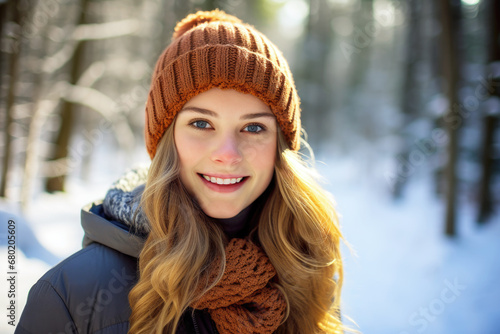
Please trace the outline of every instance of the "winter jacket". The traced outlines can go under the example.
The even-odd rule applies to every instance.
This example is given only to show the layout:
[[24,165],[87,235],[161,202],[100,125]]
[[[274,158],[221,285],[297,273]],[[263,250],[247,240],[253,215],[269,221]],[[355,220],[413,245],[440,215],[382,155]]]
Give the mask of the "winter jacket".
[[[133,208],[129,207],[132,197],[130,189],[135,189],[136,183],[128,184],[123,190],[123,179],[114,188],[120,196],[111,196],[109,191],[103,203],[97,202],[83,208],[81,214],[81,223],[85,233],[83,248],[48,271],[30,290],[27,302],[14,334],[52,334],[67,333],[124,334],[128,332],[131,311],[128,300],[128,294],[138,280],[138,256],[143,246],[147,232],[147,227],[126,223],[133,220]],[[195,333],[204,334],[217,332],[208,312],[188,309],[181,319],[177,333]],[[110,207],[119,207],[118,213],[112,218],[106,213],[106,199]],[[126,220],[112,219],[124,214],[128,216]],[[142,177],[133,181],[144,181]]]

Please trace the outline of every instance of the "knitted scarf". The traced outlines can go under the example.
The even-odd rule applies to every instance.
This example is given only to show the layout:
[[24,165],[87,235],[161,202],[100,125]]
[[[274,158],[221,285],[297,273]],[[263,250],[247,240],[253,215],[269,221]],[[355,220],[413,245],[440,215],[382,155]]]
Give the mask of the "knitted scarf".
[[[276,271],[264,251],[256,245],[244,239],[232,238],[225,249],[226,263],[224,274],[219,282],[190,306],[196,309],[207,309],[220,334],[231,334],[235,333],[250,334],[273,333],[285,319],[286,301],[280,291],[272,284],[271,279],[276,275]],[[147,175],[147,168],[143,166],[127,171],[123,177],[114,183],[107,193],[103,202],[103,209],[109,218],[119,221],[128,226],[133,233],[148,235],[150,227],[146,218],[139,208],[138,214],[135,214]],[[213,264],[211,268],[201,280],[199,291],[204,290],[205,282],[214,282],[222,262],[218,259]]]
[[[224,273],[220,281],[191,305],[195,309],[208,309],[212,319],[215,323],[218,331],[222,334],[243,333],[241,334],[273,333],[285,319],[286,302],[281,292],[269,282],[276,274],[275,269],[262,249],[249,241],[243,239],[233,238],[225,249],[226,259],[226,265]],[[214,263],[211,271],[200,282],[214,281],[221,264],[220,259]]]

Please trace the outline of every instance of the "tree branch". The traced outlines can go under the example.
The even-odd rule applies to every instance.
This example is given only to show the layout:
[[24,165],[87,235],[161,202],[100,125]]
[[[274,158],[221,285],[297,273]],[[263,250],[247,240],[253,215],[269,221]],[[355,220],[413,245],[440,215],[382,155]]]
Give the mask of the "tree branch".
[[139,26],[139,21],[135,19],[128,19],[119,21],[94,24],[84,24],[78,25],[72,35],[73,39],[78,41],[85,40],[94,40],[105,39],[124,36],[132,34],[138,31]]
[[79,24],[70,35],[72,37],[67,41],[65,42],[63,47],[52,56],[45,59],[42,64],[42,70],[46,73],[51,73],[63,67],[73,56],[77,46],[80,41],[89,40],[96,40],[120,37],[132,34],[139,30],[139,21],[135,19],[128,19],[119,21],[96,24]]
[[135,140],[133,132],[124,116],[118,112],[114,112],[116,105],[115,101],[110,98],[106,95],[92,88],[67,84],[67,88],[62,98],[67,101],[85,106],[97,112],[102,115],[104,119],[110,123],[114,130],[116,138],[120,146],[126,150],[132,150]]

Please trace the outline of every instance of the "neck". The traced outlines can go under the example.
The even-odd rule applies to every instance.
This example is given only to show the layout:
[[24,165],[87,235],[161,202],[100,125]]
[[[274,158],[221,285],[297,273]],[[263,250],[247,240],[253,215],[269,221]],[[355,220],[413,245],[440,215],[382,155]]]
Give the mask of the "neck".
[[221,227],[225,233],[228,239],[239,237],[243,237],[247,235],[249,231],[250,221],[250,214],[253,204],[251,204],[235,216],[230,218],[218,219],[214,219]]

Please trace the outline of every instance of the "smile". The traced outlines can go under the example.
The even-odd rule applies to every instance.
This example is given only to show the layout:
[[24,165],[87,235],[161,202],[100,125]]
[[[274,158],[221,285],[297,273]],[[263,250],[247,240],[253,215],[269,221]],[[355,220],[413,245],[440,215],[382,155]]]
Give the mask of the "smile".
[[224,177],[219,177],[202,174],[198,174],[200,178],[207,187],[211,190],[220,193],[231,193],[241,188],[246,182],[249,178],[249,176],[244,176]]
[[225,185],[229,184],[233,184],[238,183],[242,181],[243,177],[233,178],[217,178],[212,176],[212,177],[207,175],[201,174],[206,180],[212,183],[221,185],[225,184]]

